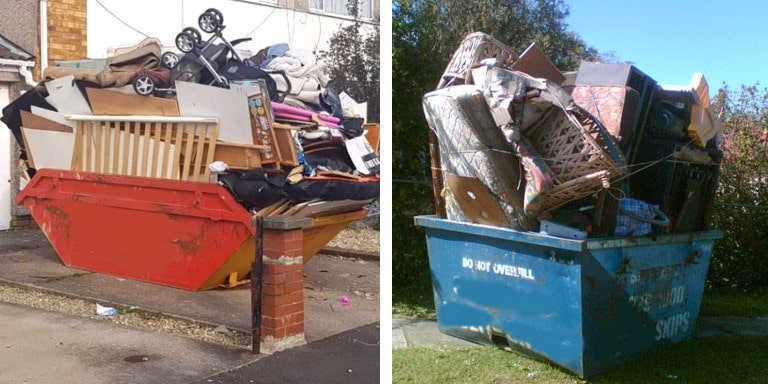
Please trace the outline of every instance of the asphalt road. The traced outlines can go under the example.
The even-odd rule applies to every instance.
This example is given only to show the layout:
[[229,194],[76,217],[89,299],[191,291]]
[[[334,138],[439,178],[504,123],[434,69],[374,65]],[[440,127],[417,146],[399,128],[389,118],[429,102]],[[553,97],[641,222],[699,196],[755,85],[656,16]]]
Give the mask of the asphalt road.
[[342,384],[379,383],[380,373],[380,323],[374,323],[337,334],[328,338],[313,342],[301,347],[279,352],[228,372],[194,382],[194,384],[224,383],[233,384],[304,384],[308,383],[321,384],[327,383]]

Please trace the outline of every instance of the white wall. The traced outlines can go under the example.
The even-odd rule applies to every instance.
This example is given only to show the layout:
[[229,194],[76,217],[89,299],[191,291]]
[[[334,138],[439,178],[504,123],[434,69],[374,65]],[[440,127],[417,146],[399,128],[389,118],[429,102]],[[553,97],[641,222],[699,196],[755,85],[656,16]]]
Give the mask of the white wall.
[[[109,49],[118,46],[130,46],[142,40],[144,36],[121,23],[118,18],[137,30],[151,37],[159,38],[165,46],[175,48],[174,37],[185,27],[193,27],[199,30],[197,23],[198,16],[208,8],[216,8],[222,12],[226,28],[223,32],[224,37],[229,41],[244,37],[251,37],[253,41],[239,44],[236,48],[249,50],[254,54],[263,48],[278,43],[288,43],[292,48],[312,51],[327,50],[327,39],[342,25],[347,25],[351,23],[349,19],[283,9],[276,6],[276,1],[262,0],[136,0],[132,1],[118,0],[88,0],[88,58],[102,58],[107,57]],[[204,40],[210,35],[203,34]],[[288,0],[289,5],[296,0]],[[118,17],[111,15],[105,8]]]
[[[11,151],[11,144],[12,134],[5,124],[0,121],[0,230],[6,230],[10,228],[11,216]],[[4,84],[0,84],[0,109],[6,106],[9,102],[9,91],[8,86]]]

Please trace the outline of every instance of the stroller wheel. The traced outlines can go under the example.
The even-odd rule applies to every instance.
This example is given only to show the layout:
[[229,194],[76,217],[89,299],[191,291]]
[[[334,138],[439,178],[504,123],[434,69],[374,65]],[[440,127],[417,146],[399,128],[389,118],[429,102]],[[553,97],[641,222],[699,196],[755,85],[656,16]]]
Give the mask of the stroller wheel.
[[143,74],[145,75],[140,75],[135,78],[133,82],[133,87],[136,93],[143,96],[147,96],[152,94],[154,90],[154,82],[150,76]]
[[179,56],[175,53],[170,51],[162,54],[161,59],[162,66],[166,67],[164,68],[172,69],[177,65],[180,60]]
[[207,33],[213,33],[219,30],[221,25],[215,15],[207,12],[200,15],[198,19],[198,24],[203,31]]
[[223,21],[223,14],[217,9],[213,8],[209,8],[203,13],[207,13],[213,15],[217,21],[219,26],[223,26],[224,25]]
[[202,37],[200,32],[196,29],[192,27],[187,27],[182,30],[182,33],[187,33],[191,35],[195,40],[195,44],[197,45],[201,45],[202,41]]
[[195,47],[197,42],[193,35],[188,32],[182,32],[177,35],[175,39],[176,47],[181,51],[185,53],[191,52]]

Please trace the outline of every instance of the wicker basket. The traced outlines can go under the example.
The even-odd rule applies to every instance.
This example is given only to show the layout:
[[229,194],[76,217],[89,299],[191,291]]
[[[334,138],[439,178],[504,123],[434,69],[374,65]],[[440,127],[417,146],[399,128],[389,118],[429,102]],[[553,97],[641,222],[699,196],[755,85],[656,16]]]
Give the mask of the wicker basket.
[[470,78],[469,70],[479,64],[482,60],[490,58],[496,58],[498,66],[509,68],[517,58],[511,49],[494,38],[482,32],[475,32],[466,36],[459,47],[454,54],[439,82],[437,89],[441,89],[449,84],[466,84]]
[[612,138],[594,117],[580,107],[564,110],[553,106],[538,122],[523,133],[551,171],[554,183],[554,188],[545,192],[537,211],[544,212],[555,209],[568,203],[588,196],[604,188],[608,188],[611,182],[623,178],[626,172],[622,155],[617,151]]
[[623,160],[615,149],[611,138],[593,117],[579,107],[567,110],[551,107],[537,123],[526,129],[523,133],[547,164],[555,176],[557,183],[563,183],[573,180],[601,171],[608,171],[611,178],[624,175]]

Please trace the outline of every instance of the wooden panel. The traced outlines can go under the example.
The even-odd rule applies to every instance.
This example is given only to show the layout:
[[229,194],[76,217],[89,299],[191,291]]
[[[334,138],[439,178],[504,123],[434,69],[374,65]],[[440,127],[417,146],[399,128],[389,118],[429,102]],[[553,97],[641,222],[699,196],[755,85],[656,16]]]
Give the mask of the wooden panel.
[[537,78],[543,78],[551,81],[558,85],[564,82],[565,78],[559,70],[539,48],[533,42],[520,56],[514,63],[511,68]]
[[44,84],[49,95],[46,99],[48,103],[55,107],[58,112],[65,114],[71,114],[88,115],[92,114],[89,104],[76,85],[74,81],[74,76],[70,75],[49,81]]
[[217,144],[215,153],[211,162],[216,161],[221,161],[227,164],[229,168],[243,170],[258,168],[262,167],[261,158],[261,150],[265,147],[256,145],[240,145],[232,143],[220,142]]
[[30,112],[21,109],[20,113],[23,127],[27,128],[44,130],[62,132],[72,133],[75,131],[72,127],[35,115]]
[[281,162],[281,155],[275,134],[274,125],[270,108],[270,102],[265,95],[253,95],[248,97],[248,103],[250,118],[250,124],[253,143],[267,147],[261,153],[261,164],[272,164]]
[[31,110],[32,114],[55,122],[59,124],[65,125],[70,127],[74,129],[76,126],[76,122],[67,120],[64,114],[54,111],[42,108],[35,106],[31,106]]
[[281,165],[294,167],[299,165],[298,156],[295,139],[293,137],[292,130],[289,130],[280,128],[274,130],[275,139],[278,147],[281,159],[280,160]]
[[22,127],[22,136],[27,152],[29,166],[36,169],[50,168],[55,169],[70,169],[73,156],[75,137],[75,133],[35,129]]
[[175,100],[148,96],[141,96],[139,95],[94,88],[87,88],[86,91],[94,115],[146,115],[169,116],[180,116],[178,104]]
[[362,125],[365,132],[365,136],[368,141],[376,154],[379,155],[380,139],[380,126],[378,123],[372,124],[374,123],[367,123]]
[[237,143],[254,144],[250,126],[247,96],[238,91],[180,81],[176,81],[176,86],[178,106],[181,116],[197,116],[216,117],[219,121],[218,140]]
[[446,181],[457,202],[465,216],[467,221],[477,223],[505,227],[509,227],[509,223],[497,201],[493,197],[488,189],[479,179],[472,177],[464,177],[446,173]]

